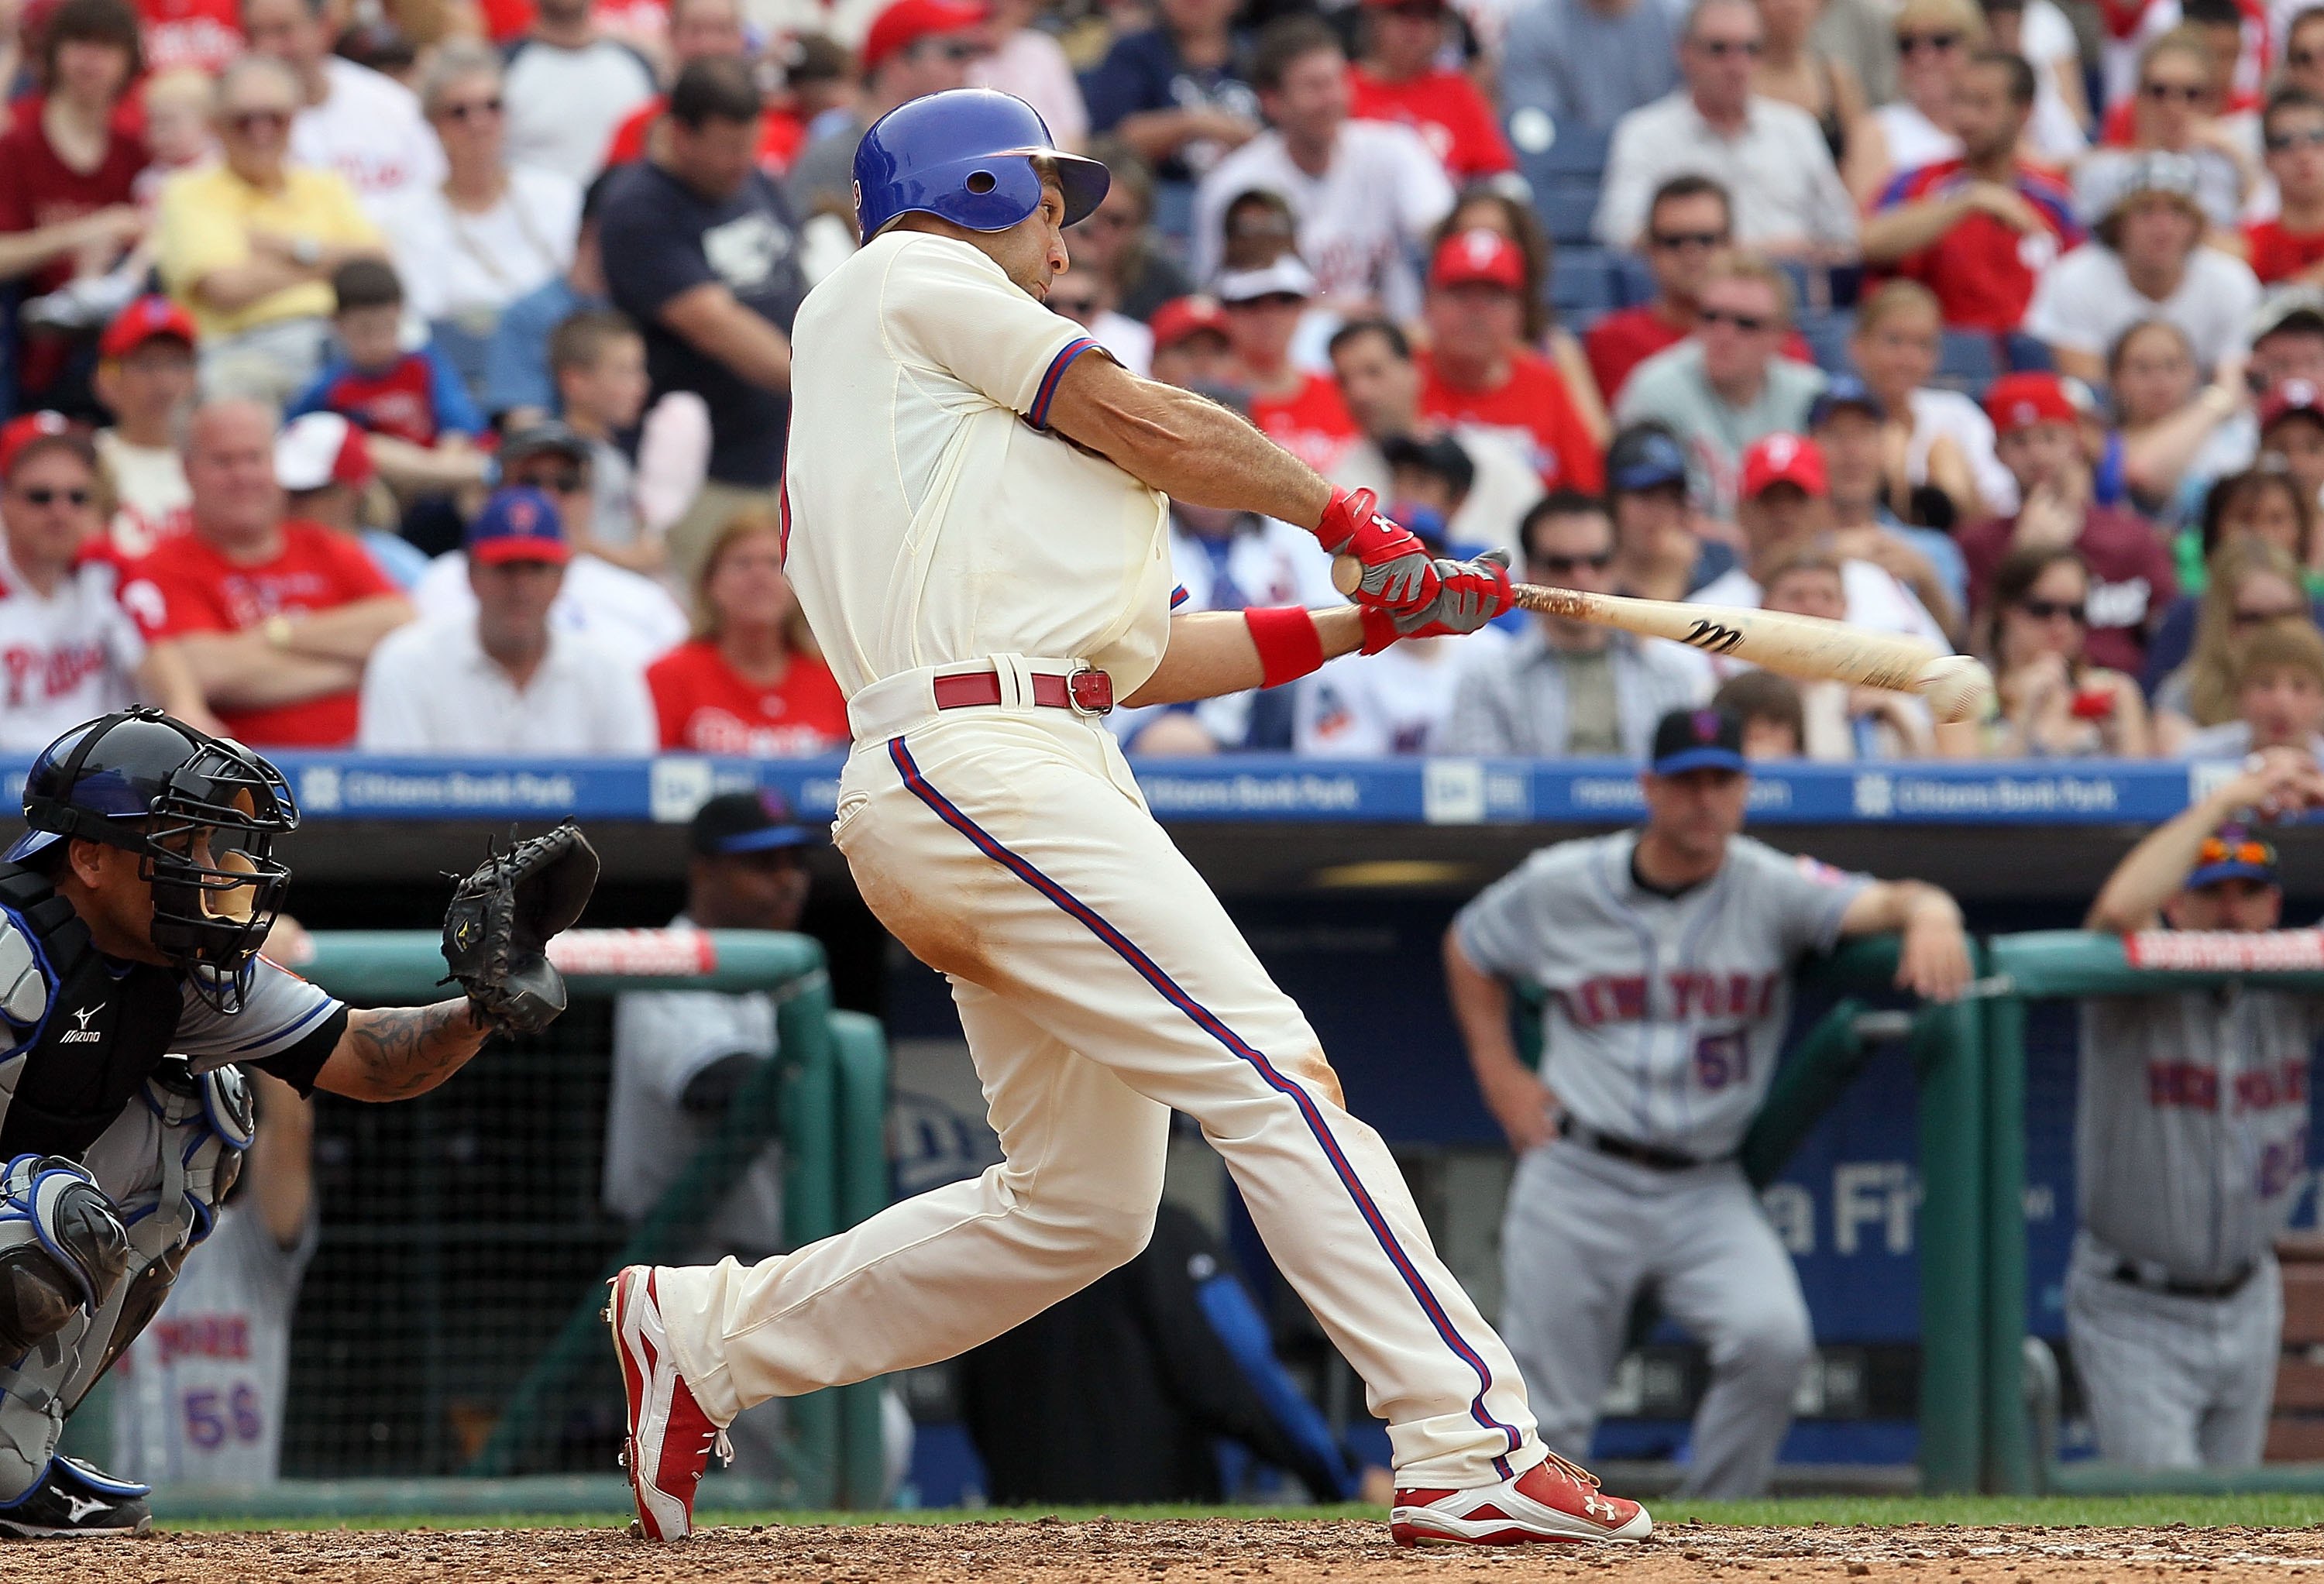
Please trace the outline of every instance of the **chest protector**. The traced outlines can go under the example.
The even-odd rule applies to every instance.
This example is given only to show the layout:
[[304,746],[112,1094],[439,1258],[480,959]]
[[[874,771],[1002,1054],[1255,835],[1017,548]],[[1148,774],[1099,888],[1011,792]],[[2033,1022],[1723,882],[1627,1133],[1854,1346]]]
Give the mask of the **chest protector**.
[[15,865],[0,862],[0,1039],[14,1047],[0,1061],[0,1161],[25,1153],[78,1160],[143,1089],[174,1037],[182,1010],[182,992],[175,972],[158,965],[114,963],[93,947],[86,926],[44,876]]

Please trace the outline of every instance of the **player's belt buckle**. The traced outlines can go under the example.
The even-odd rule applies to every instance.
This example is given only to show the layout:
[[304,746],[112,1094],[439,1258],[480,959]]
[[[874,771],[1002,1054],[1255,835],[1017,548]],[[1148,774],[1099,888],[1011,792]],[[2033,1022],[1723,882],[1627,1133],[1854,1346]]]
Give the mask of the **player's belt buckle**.
[[1085,663],[1067,675],[1065,679],[1068,705],[1077,714],[1093,719],[1109,714],[1114,706],[1114,697],[1110,674]]

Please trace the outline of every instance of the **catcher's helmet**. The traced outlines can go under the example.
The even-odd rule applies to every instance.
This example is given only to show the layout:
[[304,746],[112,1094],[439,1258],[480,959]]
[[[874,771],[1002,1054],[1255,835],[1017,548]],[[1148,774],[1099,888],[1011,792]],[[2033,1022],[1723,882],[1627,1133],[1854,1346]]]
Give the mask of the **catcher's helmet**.
[[84,723],[55,740],[36,760],[26,780],[23,806],[28,830],[5,855],[20,862],[75,837],[134,852],[152,892],[152,944],[214,1006],[229,1013],[240,1008],[249,964],[278,915],[290,874],[272,854],[273,837],[296,828],[299,815],[290,788],[276,767],[239,742],[210,736],[152,708],[134,708]]
[[867,242],[905,213],[925,212],[981,233],[1004,231],[1034,214],[1040,205],[1041,181],[1033,163],[1036,155],[1049,161],[1064,191],[1065,225],[1076,223],[1096,207],[1110,186],[1110,175],[1102,162],[1058,151],[1040,115],[1022,100],[991,88],[959,88],[921,97],[886,113],[863,134],[853,161],[854,198],[862,235]]

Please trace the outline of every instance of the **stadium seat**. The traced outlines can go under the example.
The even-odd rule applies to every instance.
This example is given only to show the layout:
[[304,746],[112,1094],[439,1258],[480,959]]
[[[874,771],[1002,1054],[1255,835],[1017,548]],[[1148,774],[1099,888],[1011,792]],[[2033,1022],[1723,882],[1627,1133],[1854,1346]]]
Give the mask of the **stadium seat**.
[[1809,345],[1817,365],[1830,374],[1848,372],[1853,367],[1849,346],[1856,324],[1853,311],[1804,313],[1800,316],[1797,327]]
[[1546,148],[1531,149],[1527,143],[1539,141],[1540,128],[1546,119],[1529,119],[1521,112],[1512,116],[1508,130],[1513,146],[1518,152],[1522,172],[1537,190],[1548,184],[1579,178],[1593,185],[1601,180],[1609,149],[1610,134],[1575,124],[1552,130]]
[[1534,199],[1536,210],[1553,240],[1560,244],[1587,244],[1592,240],[1591,223],[1600,198],[1597,186],[1573,183],[1571,180],[1547,186],[1536,186]]
[[1983,332],[1947,329],[1942,333],[1936,379],[1939,383],[1956,389],[1981,389],[2004,371],[1996,336]]
[[1618,256],[1593,247],[1563,247],[1558,249],[1553,264],[1547,295],[1561,321],[1570,328],[1584,328],[1600,316],[1624,305],[1620,262]]

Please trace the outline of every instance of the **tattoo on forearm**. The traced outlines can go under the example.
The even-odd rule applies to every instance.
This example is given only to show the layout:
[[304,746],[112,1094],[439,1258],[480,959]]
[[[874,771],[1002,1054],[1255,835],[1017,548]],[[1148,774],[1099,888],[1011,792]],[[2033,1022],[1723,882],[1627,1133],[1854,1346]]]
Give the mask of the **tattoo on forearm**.
[[466,999],[451,999],[425,1007],[359,1010],[351,1015],[347,1031],[350,1053],[360,1062],[374,1096],[383,1100],[404,1099],[436,1087],[469,1059],[482,1045],[485,1031],[477,1027]]

